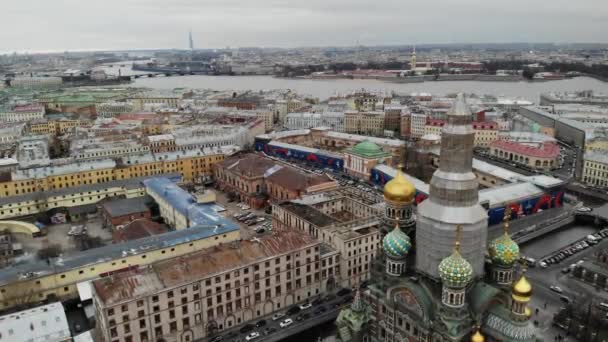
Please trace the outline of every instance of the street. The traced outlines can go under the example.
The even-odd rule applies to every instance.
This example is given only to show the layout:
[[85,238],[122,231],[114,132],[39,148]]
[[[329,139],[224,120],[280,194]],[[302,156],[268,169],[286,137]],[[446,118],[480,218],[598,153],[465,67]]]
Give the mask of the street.
[[[249,329],[243,328],[249,325],[240,325],[232,329],[224,331],[220,334],[200,340],[200,342],[241,342],[246,341],[246,337],[253,332],[259,333],[259,337],[252,339],[252,341],[267,342],[271,342],[278,341],[326,322],[335,320],[338,314],[343,307],[350,304],[352,298],[348,296],[342,297],[338,296],[330,300],[316,305],[308,309],[300,311],[291,315],[287,315],[275,320],[271,319],[275,313],[262,317],[257,320],[250,323]],[[280,323],[288,318],[292,319],[293,323],[287,327],[281,328]]]

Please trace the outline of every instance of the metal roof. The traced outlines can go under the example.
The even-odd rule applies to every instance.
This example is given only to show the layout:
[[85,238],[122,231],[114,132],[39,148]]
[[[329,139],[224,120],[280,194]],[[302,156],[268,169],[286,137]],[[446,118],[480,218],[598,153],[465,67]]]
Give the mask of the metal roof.
[[506,184],[501,186],[485,189],[479,191],[479,202],[482,203],[488,201],[490,207],[499,206],[512,202],[516,202],[540,196],[544,194],[544,191],[533,184],[525,182],[526,183],[518,183]]
[[166,201],[177,211],[188,218],[192,226],[202,225],[209,226],[216,226],[221,228],[225,231],[239,230],[239,226],[233,221],[226,218],[217,212],[214,204],[205,204],[197,203],[194,197],[189,193],[179,187],[168,178],[152,178],[144,180],[143,182],[149,192],[152,191]]
[[66,315],[61,302],[57,302],[31,309],[24,310],[16,313],[5,315],[0,317],[0,338],[7,341],[56,342],[70,340],[71,335]]

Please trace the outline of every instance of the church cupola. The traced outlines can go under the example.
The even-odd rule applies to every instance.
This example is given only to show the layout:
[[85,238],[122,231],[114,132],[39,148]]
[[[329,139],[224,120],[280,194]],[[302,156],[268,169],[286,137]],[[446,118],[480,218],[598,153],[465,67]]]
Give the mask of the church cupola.
[[509,222],[511,211],[509,207],[506,208],[503,223],[503,227],[504,231],[502,235],[490,243],[489,250],[489,254],[492,261],[492,277],[493,281],[500,285],[508,285],[512,283],[513,279],[513,268],[514,264],[519,258],[519,247],[517,243],[510,238],[509,231]]
[[383,238],[383,248],[386,259],[386,273],[393,276],[400,276],[406,272],[406,259],[412,245],[411,244],[409,236],[400,229],[398,221],[394,229]]
[[465,294],[466,288],[473,278],[473,269],[471,265],[460,253],[460,238],[462,227],[458,225],[457,230],[457,237],[452,254],[442,260],[438,267],[439,274],[442,282],[442,303],[447,306],[457,308],[464,306],[465,300]]

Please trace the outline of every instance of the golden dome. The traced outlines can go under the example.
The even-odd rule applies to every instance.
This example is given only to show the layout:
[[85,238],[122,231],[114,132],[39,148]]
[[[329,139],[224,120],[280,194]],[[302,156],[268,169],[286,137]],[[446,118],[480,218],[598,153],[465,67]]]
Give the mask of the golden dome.
[[524,302],[528,302],[532,294],[532,286],[523,274],[520,279],[513,285],[512,292],[512,298],[517,301]]
[[481,333],[479,329],[477,329],[475,333],[471,337],[471,342],[484,342],[485,340],[485,338]]
[[408,181],[400,170],[397,170],[397,173],[394,178],[385,184],[384,189],[384,197],[388,200],[399,202],[409,202],[413,201],[416,193],[416,189],[411,182]]

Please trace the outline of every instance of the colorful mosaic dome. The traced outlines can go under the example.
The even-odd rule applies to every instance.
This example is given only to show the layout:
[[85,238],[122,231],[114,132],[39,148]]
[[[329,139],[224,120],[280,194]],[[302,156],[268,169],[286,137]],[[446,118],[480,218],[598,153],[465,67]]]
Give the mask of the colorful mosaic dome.
[[398,259],[405,258],[411,248],[411,244],[409,236],[404,232],[397,226],[389,233],[384,237],[383,242],[384,253],[389,257],[394,259]]
[[508,266],[512,266],[519,258],[519,247],[517,243],[513,241],[507,232],[506,232],[498,238],[491,242],[489,248],[489,253],[492,261],[500,265]]
[[457,247],[450,256],[442,260],[438,267],[440,276],[443,284],[449,287],[461,288],[466,286],[473,278],[473,269],[470,263],[462,257]]

